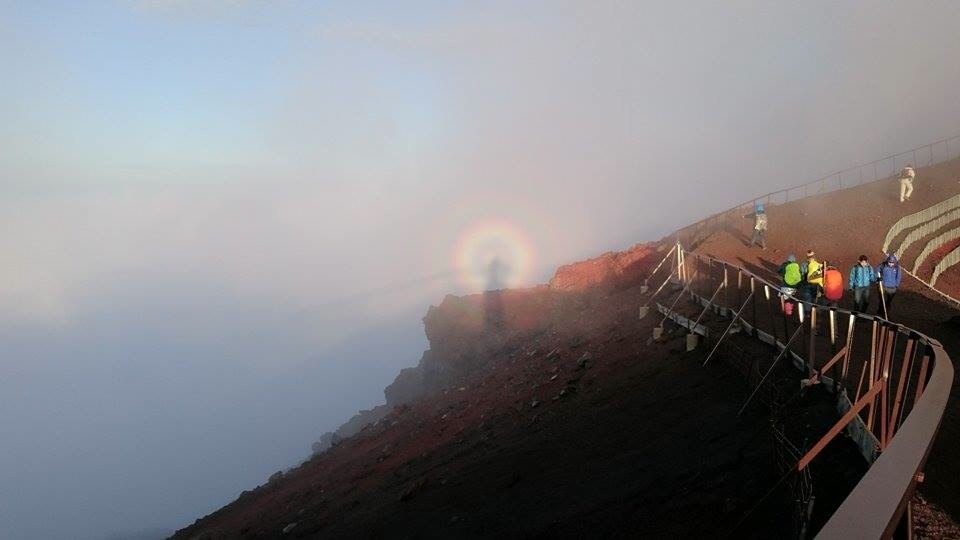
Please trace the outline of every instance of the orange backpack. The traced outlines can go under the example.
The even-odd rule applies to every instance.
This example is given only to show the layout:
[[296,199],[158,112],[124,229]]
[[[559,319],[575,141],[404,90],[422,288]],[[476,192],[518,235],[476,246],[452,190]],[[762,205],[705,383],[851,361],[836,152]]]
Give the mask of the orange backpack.
[[838,301],[842,298],[843,292],[843,277],[840,271],[835,268],[829,267],[824,274],[824,296],[829,300],[834,301]]

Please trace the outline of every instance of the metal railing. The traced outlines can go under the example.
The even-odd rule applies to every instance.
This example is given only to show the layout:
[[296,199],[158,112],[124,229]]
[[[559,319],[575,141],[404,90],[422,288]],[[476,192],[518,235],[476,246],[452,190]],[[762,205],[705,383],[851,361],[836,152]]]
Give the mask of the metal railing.
[[767,205],[782,204],[812,196],[855,187],[893,177],[908,163],[916,167],[933,165],[960,156],[960,134],[866,163],[845,169],[809,182],[765,194],[741,203],[676,231],[673,235],[682,240],[698,230],[712,227],[734,214],[738,214],[746,209],[752,210],[756,203],[762,202]]
[[[734,326],[773,347],[773,352],[758,369],[769,375],[782,361],[792,362],[805,377],[826,385],[837,395],[840,420],[795,463],[797,475],[802,474],[832,439],[845,429],[871,467],[818,534],[823,538],[853,537],[876,538],[890,536],[900,523],[918,480],[940,423],[953,382],[953,364],[938,341],[912,329],[882,318],[833,307],[813,305],[779,292],[779,286],[743,268],[712,257],[680,249],[684,256],[673,258],[671,276],[694,276],[684,279],[684,287],[698,302],[732,318],[726,332],[716,338],[715,352]],[[795,308],[789,316],[787,306]]]

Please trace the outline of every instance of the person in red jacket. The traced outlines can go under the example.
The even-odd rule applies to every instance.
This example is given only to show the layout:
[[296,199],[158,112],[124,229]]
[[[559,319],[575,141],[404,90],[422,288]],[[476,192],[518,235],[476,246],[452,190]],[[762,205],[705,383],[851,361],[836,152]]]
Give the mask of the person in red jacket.
[[823,276],[823,286],[824,292],[822,298],[827,306],[837,308],[840,300],[842,298],[844,287],[844,282],[842,273],[836,268],[832,266],[827,266]]

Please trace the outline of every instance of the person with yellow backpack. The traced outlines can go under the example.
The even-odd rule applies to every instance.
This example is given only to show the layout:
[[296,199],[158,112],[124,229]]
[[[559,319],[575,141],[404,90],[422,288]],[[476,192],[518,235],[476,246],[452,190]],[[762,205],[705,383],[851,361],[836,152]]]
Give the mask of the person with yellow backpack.
[[823,264],[815,258],[815,254],[813,250],[808,250],[806,254],[807,260],[801,266],[801,273],[806,281],[813,290],[814,299],[819,299],[823,293]]

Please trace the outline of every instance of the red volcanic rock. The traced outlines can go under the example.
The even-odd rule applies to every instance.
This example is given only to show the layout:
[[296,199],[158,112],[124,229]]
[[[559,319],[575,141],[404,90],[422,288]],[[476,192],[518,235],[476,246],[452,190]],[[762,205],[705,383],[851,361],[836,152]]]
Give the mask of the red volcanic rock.
[[657,248],[656,243],[636,244],[629,250],[618,252],[607,252],[596,258],[563,266],[559,268],[549,284],[550,288],[554,290],[577,292],[594,287],[627,287],[640,283],[659,260],[655,255]]

